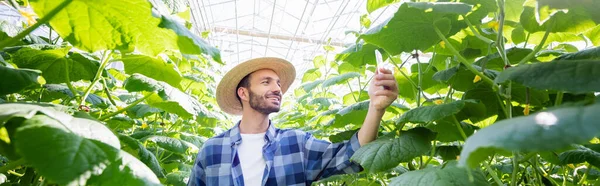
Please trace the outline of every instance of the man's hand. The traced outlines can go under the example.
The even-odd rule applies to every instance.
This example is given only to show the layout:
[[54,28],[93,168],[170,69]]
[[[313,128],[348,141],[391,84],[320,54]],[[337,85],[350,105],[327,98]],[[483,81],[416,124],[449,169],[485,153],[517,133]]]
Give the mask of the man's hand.
[[370,107],[376,109],[376,111],[383,111],[397,99],[398,95],[398,88],[396,80],[391,71],[383,68],[378,68],[375,75],[374,79],[370,83],[368,92],[370,97]]

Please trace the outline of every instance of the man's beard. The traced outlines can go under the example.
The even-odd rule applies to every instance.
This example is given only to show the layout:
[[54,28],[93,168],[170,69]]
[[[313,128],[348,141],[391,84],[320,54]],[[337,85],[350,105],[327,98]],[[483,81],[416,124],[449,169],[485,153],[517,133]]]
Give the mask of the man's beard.
[[[249,91],[250,100],[249,101],[250,107],[259,112],[265,114],[269,114],[274,112],[278,112],[280,110],[280,106],[279,105],[275,106],[271,106],[267,101],[271,101],[266,99],[267,96],[260,96],[256,94],[255,95],[253,91]],[[280,97],[279,103],[281,104],[281,95],[277,95]]]

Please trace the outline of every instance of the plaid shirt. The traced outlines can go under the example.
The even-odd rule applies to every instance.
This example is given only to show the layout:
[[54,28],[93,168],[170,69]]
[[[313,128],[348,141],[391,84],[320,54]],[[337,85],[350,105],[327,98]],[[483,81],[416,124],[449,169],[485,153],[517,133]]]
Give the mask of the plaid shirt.
[[[265,135],[266,143],[262,150],[266,163],[262,180],[262,185],[311,185],[314,181],[334,175],[359,172],[364,169],[356,163],[350,161],[350,158],[360,146],[357,135],[355,133],[350,140],[340,143],[333,143],[317,139],[310,134],[299,130],[279,129],[270,124]],[[188,184],[189,186],[218,185],[244,185],[242,171],[237,150],[242,142],[238,123],[233,128],[221,134],[206,141],[196,159]]]

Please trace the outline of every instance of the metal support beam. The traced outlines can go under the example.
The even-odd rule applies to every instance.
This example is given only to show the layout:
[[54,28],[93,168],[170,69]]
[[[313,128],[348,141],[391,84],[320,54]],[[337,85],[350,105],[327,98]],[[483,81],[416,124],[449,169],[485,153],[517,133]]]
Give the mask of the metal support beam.
[[[215,33],[236,34],[254,37],[269,38],[299,42],[315,44],[327,44],[327,41],[303,37],[299,37],[297,36],[295,37],[287,35],[283,35],[271,34],[263,32],[259,32],[250,30],[238,30],[234,28],[216,27],[215,26],[212,30],[214,34]],[[330,45],[334,46],[345,47],[351,46],[354,43],[345,43],[342,41],[331,40]]]

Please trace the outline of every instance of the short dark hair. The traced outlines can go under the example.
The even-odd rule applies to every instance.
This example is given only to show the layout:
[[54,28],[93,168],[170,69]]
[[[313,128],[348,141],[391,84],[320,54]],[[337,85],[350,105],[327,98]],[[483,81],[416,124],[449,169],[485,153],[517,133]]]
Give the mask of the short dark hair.
[[240,81],[236,88],[236,96],[238,100],[240,103],[241,104],[242,104],[241,99],[238,94],[237,91],[240,87],[249,88],[250,86],[250,75],[252,74],[249,74],[247,75],[243,78]]

